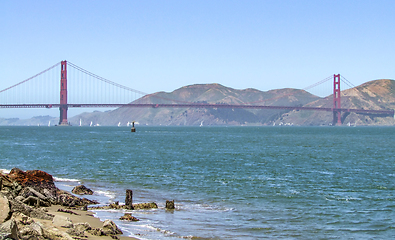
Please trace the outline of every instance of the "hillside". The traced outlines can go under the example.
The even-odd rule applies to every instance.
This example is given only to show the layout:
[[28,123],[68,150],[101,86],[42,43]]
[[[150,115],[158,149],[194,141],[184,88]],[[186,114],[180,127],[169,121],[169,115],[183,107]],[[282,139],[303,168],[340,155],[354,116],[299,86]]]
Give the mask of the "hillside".
[[[102,125],[117,125],[120,121],[121,125],[126,125],[127,122],[136,121],[141,125],[168,125],[172,126],[215,125],[263,125],[270,124],[287,111],[281,110],[256,110],[234,109],[221,109],[223,108],[211,109],[181,108],[129,108],[126,107],[103,113],[98,112],[94,113],[85,113],[74,117],[70,119],[71,125],[78,125],[80,118],[84,124],[90,123]],[[159,92],[145,96],[134,102],[143,103],[197,103],[202,102],[206,103],[239,104],[250,104],[274,106],[301,106],[320,98],[303,90],[291,89],[281,89],[264,92],[254,89],[237,90],[217,84],[197,84],[180,88],[170,93],[164,92]]]
[[[341,92],[341,107],[344,108],[367,109],[382,110],[395,109],[395,80],[382,79],[368,82],[353,88],[345,90]],[[292,123],[295,125],[313,126],[326,125],[330,125],[332,122],[332,112],[302,111],[292,111],[292,112],[284,114],[276,121],[276,124],[281,124]],[[395,121],[393,117],[379,117],[371,115],[366,115],[351,113],[348,115],[343,115],[343,123],[353,125],[395,125]],[[311,107],[333,107],[333,96],[331,95],[325,98],[313,101],[305,105]]]

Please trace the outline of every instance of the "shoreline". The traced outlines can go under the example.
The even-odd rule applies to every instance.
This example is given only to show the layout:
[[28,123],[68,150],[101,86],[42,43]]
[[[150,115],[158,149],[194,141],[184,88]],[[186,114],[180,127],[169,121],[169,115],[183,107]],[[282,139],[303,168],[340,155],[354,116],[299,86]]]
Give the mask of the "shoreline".
[[52,175],[39,170],[34,170],[25,172],[14,167],[10,172],[0,168],[0,237],[7,239],[45,239],[64,240],[83,239],[108,240],[112,239],[133,240],[139,240],[138,238],[124,235],[124,232],[110,219],[102,220],[95,216],[94,212],[89,210],[87,206],[97,204],[100,202],[78,197],[88,195],[62,190],[55,186]]
[[[73,214],[64,212],[59,212],[58,209],[64,209],[64,206],[58,205],[53,205],[44,209],[47,209],[47,213],[56,216],[60,216],[65,218],[69,218],[73,224],[85,223],[89,223],[92,228],[102,228],[104,221],[102,221],[98,218],[94,216],[95,213],[89,210],[88,211],[78,210],[73,210],[71,211],[77,214]],[[70,228],[63,227],[56,224],[54,224],[53,220],[48,220],[32,217],[34,222],[43,224],[46,228],[54,228],[58,230],[63,233],[67,233]],[[97,236],[92,234],[88,232],[84,232],[87,239],[96,240],[110,240],[115,239],[111,236]],[[140,239],[128,236],[123,235],[117,235],[115,236],[121,240],[138,240]],[[14,218],[18,221],[22,221],[22,216],[17,216]]]

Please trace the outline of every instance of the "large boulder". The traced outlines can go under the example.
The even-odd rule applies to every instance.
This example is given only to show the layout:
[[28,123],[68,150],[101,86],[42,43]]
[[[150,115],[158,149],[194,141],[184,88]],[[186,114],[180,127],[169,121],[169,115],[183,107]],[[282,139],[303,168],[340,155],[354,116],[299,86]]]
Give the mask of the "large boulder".
[[2,223],[10,219],[11,215],[11,210],[9,201],[4,195],[0,194],[0,223]]
[[19,230],[19,236],[23,239],[38,239],[44,235],[44,228],[42,224],[40,223],[32,223],[32,224],[24,226]]
[[72,189],[72,193],[82,195],[92,195],[93,193],[93,191],[85,186],[83,185],[79,185],[77,186]]
[[57,198],[57,203],[60,205],[70,207],[80,207],[93,204],[98,204],[98,202],[84,198],[79,198],[67,192],[63,191],[59,191]]
[[13,168],[7,176],[11,180],[15,181],[24,187],[31,187],[38,191],[38,192],[43,193],[45,188],[46,190],[47,188],[47,192],[49,191],[52,196],[56,196],[57,188],[54,183],[52,175],[40,170],[29,170],[25,172],[17,168]]
[[0,225],[0,238],[3,239],[7,239],[9,238],[14,239],[18,239],[18,229],[16,221],[13,218],[9,220]]
[[123,233],[116,225],[113,221],[109,220],[105,220],[103,223],[103,225],[102,229],[104,234],[107,235],[112,235],[123,234]]
[[70,219],[70,218],[58,215],[54,215],[56,216],[54,217],[52,222],[54,226],[68,228],[72,228],[73,226],[73,224],[71,220]]

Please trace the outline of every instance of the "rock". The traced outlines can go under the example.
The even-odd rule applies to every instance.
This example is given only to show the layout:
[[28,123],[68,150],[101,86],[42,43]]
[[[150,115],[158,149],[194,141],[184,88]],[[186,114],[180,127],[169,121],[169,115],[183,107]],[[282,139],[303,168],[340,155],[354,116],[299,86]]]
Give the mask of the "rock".
[[32,211],[30,213],[30,217],[46,220],[53,220],[54,216],[54,215],[49,214],[44,211],[45,210],[39,209],[32,209]]
[[40,170],[35,170],[27,171],[25,172],[17,168],[13,168],[7,176],[8,177],[13,180],[19,183],[24,187],[29,186],[39,186],[44,184],[53,185],[55,188],[52,175],[49,174]]
[[30,216],[31,210],[32,212],[32,207],[29,206],[23,203],[22,202],[15,199],[10,201],[11,206],[11,210],[12,212],[16,212],[21,213],[27,216]]
[[50,193],[51,191],[51,196],[56,196],[57,188],[54,183],[52,175],[49,174],[45,172],[39,170],[35,170],[27,171],[25,172],[17,168],[13,168],[7,176],[10,180],[15,181],[24,187],[31,187],[35,189],[36,191],[40,192],[44,192],[43,188],[44,189],[47,189]]
[[30,196],[38,197],[40,199],[44,201],[47,201],[47,197],[42,194],[34,189],[30,187],[26,187],[24,188],[23,188],[21,192],[20,191],[19,196],[23,196],[24,198],[28,198]]
[[126,191],[125,204],[125,208],[128,209],[132,210],[133,208],[132,200],[133,194],[132,190],[128,189]]
[[21,226],[26,225],[30,225],[35,222],[34,221],[33,219],[21,213],[15,213],[14,212],[13,217],[15,217],[19,216],[21,220],[18,223],[18,229]]
[[40,207],[48,207],[52,205],[48,202],[44,201],[37,197],[31,196],[29,196],[29,197],[23,200],[22,202],[30,206],[38,207],[42,206]]
[[171,201],[167,200],[166,201],[166,209],[175,209],[175,207],[174,200]]
[[154,202],[150,203],[144,203],[134,204],[133,207],[135,209],[145,209],[158,208],[157,204]]
[[60,195],[58,195],[57,199],[57,203],[60,205],[70,207],[80,207],[93,204],[98,204],[98,202],[96,201],[89,200],[85,198],[79,198],[71,194],[64,191],[62,191]]
[[102,229],[104,234],[107,235],[112,235],[121,234],[123,233],[116,225],[113,221],[109,220],[105,220],[103,223],[103,225]]
[[116,202],[109,205],[109,208],[114,209],[120,209],[125,208],[123,206],[119,205],[119,203],[117,200]]
[[78,223],[73,225],[73,228],[67,230],[66,232],[71,235],[73,236],[86,237],[85,235],[85,231],[90,230],[91,230],[91,225],[90,227],[89,223]]
[[74,187],[72,191],[72,193],[82,195],[92,195],[93,193],[93,191],[92,190],[88,188],[83,185],[79,185],[79,186]]
[[80,231],[85,231],[90,230],[92,229],[89,223],[85,222],[86,223],[77,223],[73,225],[73,229],[74,228]]
[[73,226],[73,224],[71,220],[70,219],[70,218],[58,215],[54,215],[56,216],[54,217],[52,222],[55,226],[67,228],[72,228]]
[[91,234],[96,236],[100,236],[104,235],[103,230],[99,228],[92,228],[94,229],[86,230]]
[[25,226],[19,230],[19,236],[23,239],[34,239],[40,236],[43,236],[44,232],[43,227],[40,223],[33,223],[30,225]]
[[55,228],[51,229],[44,229],[44,238],[54,240],[74,240],[70,235]]
[[26,199],[22,196],[18,196],[14,199],[18,201],[23,202],[24,199]]
[[120,220],[135,221],[139,221],[139,219],[138,219],[130,214],[131,213],[125,213],[124,216],[121,217]]
[[0,232],[2,237],[6,237],[3,239],[9,238],[14,239],[18,239],[18,229],[17,224],[15,220],[16,219],[11,218],[11,219],[1,224],[0,225]]
[[3,223],[11,218],[11,212],[10,203],[9,201],[4,195],[0,194],[0,223]]

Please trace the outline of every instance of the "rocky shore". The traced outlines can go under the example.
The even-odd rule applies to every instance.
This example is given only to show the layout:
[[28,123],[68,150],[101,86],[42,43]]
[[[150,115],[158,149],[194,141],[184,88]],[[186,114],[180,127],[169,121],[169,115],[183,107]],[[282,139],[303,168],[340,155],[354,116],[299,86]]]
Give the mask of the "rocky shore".
[[[25,171],[15,168],[8,174],[0,174],[0,240],[7,239],[39,239],[69,240],[74,239],[120,239],[128,237],[121,236],[122,232],[112,221],[108,220],[102,222],[98,219],[94,217],[92,212],[88,211],[88,206],[98,203],[84,198],[80,198],[68,192],[58,189],[55,185],[51,175],[39,170]],[[129,214],[125,214],[125,220],[134,221],[138,220],[133,217]],[[91,190],[81,187],[84,194],[91,194]]]

